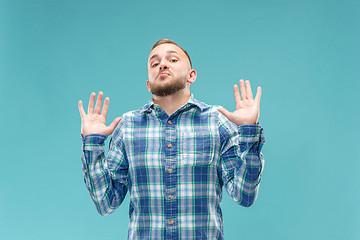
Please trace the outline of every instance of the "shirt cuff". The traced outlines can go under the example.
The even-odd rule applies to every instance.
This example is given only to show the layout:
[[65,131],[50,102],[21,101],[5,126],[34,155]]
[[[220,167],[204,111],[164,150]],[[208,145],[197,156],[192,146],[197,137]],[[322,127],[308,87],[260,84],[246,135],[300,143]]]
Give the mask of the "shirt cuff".
[[94,150],[103,149],[107,136],[102,134],[89,134],[82,138],[83,142],[83,150],[94,151]]
[[242,135],[240,136],[249,137],[256,137],[260,135],[261,135],[263,129],[262,128],[259,124],[244,124],[246,125],[242,125],[238,126],[239,132]]

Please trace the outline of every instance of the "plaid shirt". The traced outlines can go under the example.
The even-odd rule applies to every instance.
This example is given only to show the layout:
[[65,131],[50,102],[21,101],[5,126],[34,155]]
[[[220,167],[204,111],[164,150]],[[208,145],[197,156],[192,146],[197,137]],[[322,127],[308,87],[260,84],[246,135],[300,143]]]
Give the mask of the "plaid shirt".
[[83,153],[82,162],[85,184],[100,215],[107,215],[113,212],[122,202],[128,190],[130,195],[128,239],[224,239],[223,220],[220,206],[223,186],[235,202],[246,207],[251,206],[256,199],[264,161],[260,151],[264,143],[263,130],[259,125],[243,125],[238,127],[217,111],[217,107],[207,105],[196,100],[191,96],[188,102],[169,117],[160,107],[151,101],[139,110],[126,113],[113,133],[107,156],[104,152],[105,135],[95,134],[86,135],[83,140]]

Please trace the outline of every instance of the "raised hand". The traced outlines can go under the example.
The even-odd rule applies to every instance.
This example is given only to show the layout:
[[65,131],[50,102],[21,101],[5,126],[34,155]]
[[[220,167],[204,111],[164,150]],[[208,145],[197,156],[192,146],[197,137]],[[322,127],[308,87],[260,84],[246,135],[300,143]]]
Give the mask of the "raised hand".
[[[234,92],[236,105],[236,109],[234,112],[230,112],[224,108],[220,108],[217,110],[225,116],[232,122],[239,126],[239,125],[250,124],[256,124],[258,121],[260,113],[260,105],[261,91],[261,87],[257,87],[257,93],[254,100],[252,93],[250,83],[248,80],[244,82],[244,80],[239,80],[240,89],[240,93],[238,86],[234,84]],[[241,96],[240,94],[241,91]]]
[[105,98],[104,104],[100,115],[100,112],[102,103],[103,93],[100,91],[97,98],[96,104],[94,110],[94,104],[96,95],[95,93],[91,93],[89,102],[88,107],[88,113],[86,114],[83,108],[83,104],[81,100],[78,103],[79,110],[82,122],[81,126],[81,130],[82,136],[89,134],[101,134],[109,136],[114,130],[117,125],[120,121],[121,117],[116,118],[109,126],[106,126],[106,116],[108,111],[109,101],[109,97]]

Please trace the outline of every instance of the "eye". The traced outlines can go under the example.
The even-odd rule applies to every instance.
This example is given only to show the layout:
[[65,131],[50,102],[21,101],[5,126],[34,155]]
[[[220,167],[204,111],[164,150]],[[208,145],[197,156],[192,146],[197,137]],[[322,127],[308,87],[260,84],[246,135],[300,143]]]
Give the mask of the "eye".
[[159,63],[154,63],[150,66],[153,67],[155,67],[159,65]]
[[176,59],[172,59],[169,61],[173,63],[179,61]]

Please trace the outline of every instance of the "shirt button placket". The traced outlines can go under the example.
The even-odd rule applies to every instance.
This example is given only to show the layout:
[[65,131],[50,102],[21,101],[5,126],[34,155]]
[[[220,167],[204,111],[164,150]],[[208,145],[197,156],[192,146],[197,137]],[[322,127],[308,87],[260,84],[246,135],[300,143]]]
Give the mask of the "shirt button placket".
[[177,236],[177,225],[176,218],[178,214],[178,203],[176,197],[177,187],[178,185],[177,180],[178,182],[176,171],[178,150],[177,143],[177,135],[174,120],[167,119],[164,123],[166,127],[165,138],[166,145],[165,156],[165,168],[167,172],[164,176],[165,184],[165,209],[164,207],[166,221],[168,223],[166,227],[166,234],[165,238],[171,239],[175,236]]

